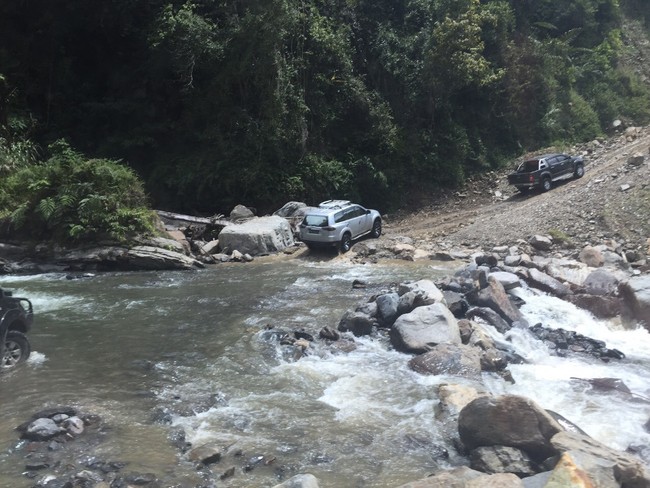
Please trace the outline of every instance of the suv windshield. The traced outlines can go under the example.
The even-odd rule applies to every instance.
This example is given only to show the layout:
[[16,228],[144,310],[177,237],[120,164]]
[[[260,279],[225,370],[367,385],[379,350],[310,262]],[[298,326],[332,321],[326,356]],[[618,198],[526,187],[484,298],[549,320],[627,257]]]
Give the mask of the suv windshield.
[[328,222],[327,216],[317,215],[306,215],[304,220],[304,224],[310,226],[323,227],[327,226]]

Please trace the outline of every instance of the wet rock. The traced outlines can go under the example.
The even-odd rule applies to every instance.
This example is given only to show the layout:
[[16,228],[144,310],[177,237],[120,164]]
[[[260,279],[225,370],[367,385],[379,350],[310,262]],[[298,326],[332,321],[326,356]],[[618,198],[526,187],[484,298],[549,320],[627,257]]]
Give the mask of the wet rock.
[[393,325],[398,316],[398,305],[400,297],[397,293],[389,293],[380,295],[376,298],[377,308],[377,319],[381,327],[389,327]]
[[585,292],[592,295],[609,295],[615,292],[618,286],[618,278],[606,270],[601,268],[590,273],[585,280],[584,284]]
[[501,473],[512,473],[520,477],[530,476],[537,472],[534,464],[528,455],[521,450],[513,447],[503,446],[483,446],[472,450],[470,454],[470,467],[475,470],[490,474]]
[[496,372],[501,371],[505,369],[508,365],[508,357],[506,353],[495,348],[491,348],[483,351],[480,357],[481,371]]
[[531,287],[539,289],[558,297],[563,297],[571,293],[571,291],[567,286],[548,275],[536,269],[532,268],[528,270],[528,277],[526,280]]
[[63,431],[55,421],[49,418],[40,418],[31,422],[26,429],[22,436],[23,438],[36,441],[43,441],[48,440],[62,433]]
[[319,488],[318,481],[316,477],[310,474],[299,474],[280,484],[275,485],[273,488]]
[[481,396],[488,394],[471,386],[456,384],[443,384],[438,387],[439,404],[436,407],[436,418],[446,416],[456,418],[463,408],[472,401]]
[[504,488],[524,488],[522,482],[516,475],[509,473],[494,474],[490,475],[463,466],[447,470],[441,470],[426,478],[399,486],[398,488]]
[[408,364],[411,369],[421,374],[428,375],[450,375],[476,379],[480,377],[481,367],[481,362],[479,353],[475,348],[461,344],[439,344],[426,353],[417,356],[411,359]]
[[460,333],[457,321],[451,312],[441,302],[426,306],[419,307],[407,314],[402,315],[397,319],[390,332],[391,343],[397,350],[419,354],[426,352],[436,345],[443,343],[461,344]]
[[520,279],[516,274],[502,271],[493,272],[489,275],[498,281],[503,287],[507,291],[517,287],[521,286]]
[[335,329],[331,327],[327,326],[321,329],[319,333],[319,337],[323,339],[334,341],[338,341],[339,340],[341,336],[339,332]]
[[491,254],[479,254],[474,257],[475,263],[479,266],[486,266],[490,268],[497,266],[498,262],[498,256]]
[[458,427],[461,440],[466,447],[471,450],[483,446],[492,446],[497,445],[514,447],[522,450],[534,460],[540,461],[556,454],[557,450],[552,445],[550,441],[553,436],[563,430],[560,424],[543,409],[530,399],[514,395],[505,395],[497,397],[479,397],[468,404],[460,413],[458,421]]
[[443,301],[444,298],[440,289],[436,286],[434,282],[430,280],[423,279],[413,283],[400,283],[398,290],[398,294],[401,296],[409,292],[413,291],[420,297],[420,301],[418,301],[419,306],[429,305],[434,303]]
[[375,320],[363,313],[355,311],[347,311],[341,319],[338,326],[338,330],[342,332],[351,332],[356,336],[362,336],[371,334],[373,329],[376,324]]
[[236,469],[234,466],[232,466],[222,473],[219,477],[220,480],[224,480],[232,477],[235,475]]
[[62,422],[62,426],[68,434],[75,436],[81,435],[84,431],[84,422],[77,416],[67,418]]
[[619,284],[619,292],[622,296],[627,313],[633,318],[637,320],[644,321],[646,328],[650,330],[650,273],[642,276],[634,277]]
[[484,307],[471,307],[466,314],[466,318],[471,319],[479,318],[496,328],[499,332],[503,334],[509,330],[510,326],[507,321],[502,318],[499,314],[490,308]]
[[521,313],[511,302],[504,288],[498,280],[492,276],[488,276],[488,286],[480,291],[473,302],[471,297],[467,297],[470,303],[483,307],[487,307],[498,313],[509,325],[516,321],[525,323],[525,319]]
[[280,252],[294,245],[293,233],[287,220],[278,216],[270,216],[251,219],[241,224],[235,224],[225,227],[219,235],[219,246],[225,252],[231,252],[236,249],[243,254],[248,254],[252,256]]
[[589,354],[597,358],[604,359],[610,358],[621,359],[625,357],[623,353],[615,349],[608,349],[605,342],[587,337],[574,331],[571,331],[560,328],[554,329],[550,328],[546,328],[540,324],[536,324],[528,329],[534,336],[552,346],[556,353],[561,356],[565,355],[567,350],[577,353]]
[[[559,432],[552,437],[551,442],[554,448],[559,452],[568,454],[568,457],[563,457],[565,461],[569,458],[574,462],[570,464],[575,464],[576,460],[585,467],[589,466],[589,474],[598,473],[598,479],[609,479],[609,473],[613,475],[620,486],[628,487],[650,487],[650,476],[647,469],[639,459],[630,454],[614,450],[585,435],[569,432]],[[593,486],[602,486],[598,483]]]
[[600,296],[584,294],[575,294],[573,295],[567,295],[564,299],[580,308],[587,310],[597,317],[604,319],[616,317],[622,313],[622,301],[620,298],[609,296]]
[[224,452],[223,446],[208,443],[210,444],[205,444],[190,450],[187,455],[187,457],[190,461],[207,465],[216,463],[220,461]]

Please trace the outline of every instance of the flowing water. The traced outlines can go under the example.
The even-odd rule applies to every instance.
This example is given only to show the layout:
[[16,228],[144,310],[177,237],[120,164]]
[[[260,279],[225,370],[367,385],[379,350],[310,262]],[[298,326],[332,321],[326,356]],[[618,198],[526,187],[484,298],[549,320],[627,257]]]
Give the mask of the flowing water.
[[[92,454],[105,460],[127,462],[126,472],[153,472],[169,486],[193,486],[201,481],[195,469],[168,440],[171,425],[153,421],[163,408],[170,408],[172,426],[182,427],[193,446],[214,442],[231,447],[223,460],[211,468],[217,475],[235,465],[236,475],[216,484],[231,487],[271,487],[291,475],[308,472],[315,475],[323,487],[395,487],[460,461],[434,416],[437,384],[461,382],[457,378],[422,376],[407,369],[409,356],[393,351],[383,337],[358,339],[354,351],[338,352],[318,342],[312,354],[295,361],[267,328],[305,329],[315,335],[325,325],[336,327],[343,312],[391,283],[412,279],[438,278],[450,271],[429,265],[394,263],[368,266],[298,260],[220,266],[193,272],[150,272],[101,274],[91,279],[69,280],[62,274],[0,277],[0,286],[32,299],[37,315],[31,337],[33,352],[28,364],[0,376],[0,486],[27,487],[34,483],[23,476],[22,458],[12,453],[19,438],[14,429],[41,408],[66,404],[100,416],[111,429]],[[625,330],[612,323],[602,322],[564,302],[529,290],[519,292],[527,302],[523,309],[530,322],[576,330],[624,352],[628,358],[607,364],[588,358],[557,358],[523,331],[512,331],[508,339],[529,364],[510,366],[516,384],[486,375],[485,384],[491,392],[523,394],[566,417],[598,440],[617,449],[650,444],[650,437],[642,427],[650,416],[650,405],[641,397],[650,397],[650,335],[644,330]],[[596,391],[576,378],[615,377],[623,379],[636,396]],[[276,460],[245,473],[242,467],[257,455]],[[351,285],[356,278],[368,283],[368,289],[354,289]],[[449,450],[449,459],[440,458],[440,445]]]

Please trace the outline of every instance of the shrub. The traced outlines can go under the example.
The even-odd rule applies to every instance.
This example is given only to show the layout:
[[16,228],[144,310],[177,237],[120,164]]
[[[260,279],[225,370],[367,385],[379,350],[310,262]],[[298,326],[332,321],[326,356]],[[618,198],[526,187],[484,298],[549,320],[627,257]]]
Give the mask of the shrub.
[[52,239],[58,242],[73,242],[105,240],[123,242],[139,234],[150,234],[154,232],[154,214],[148,207],[142,183],[133,171],[116,161],[101,159],[87,159],[73,150],[63,141],[59,141],[50,146],[52,156],[44,163],[30,165],[17,169],[0,182],[0,219],[7,220],[15,236],[39,239]]

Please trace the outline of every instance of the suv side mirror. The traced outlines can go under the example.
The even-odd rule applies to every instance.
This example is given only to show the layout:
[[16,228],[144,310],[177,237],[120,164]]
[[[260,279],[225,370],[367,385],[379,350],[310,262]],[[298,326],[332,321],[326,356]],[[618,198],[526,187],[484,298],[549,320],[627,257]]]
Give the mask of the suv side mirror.
[[366,215],[370,214],[370,210],[368,209],[366,209],[365,212]]

